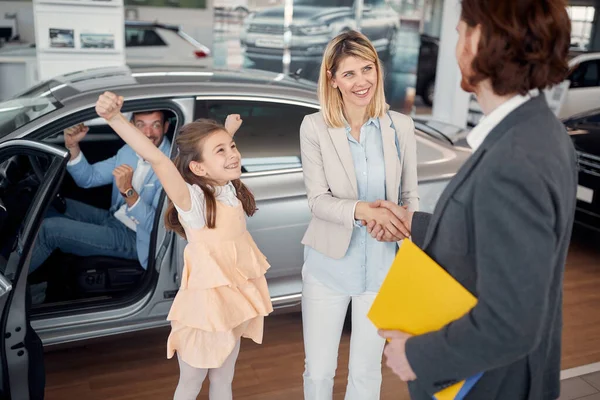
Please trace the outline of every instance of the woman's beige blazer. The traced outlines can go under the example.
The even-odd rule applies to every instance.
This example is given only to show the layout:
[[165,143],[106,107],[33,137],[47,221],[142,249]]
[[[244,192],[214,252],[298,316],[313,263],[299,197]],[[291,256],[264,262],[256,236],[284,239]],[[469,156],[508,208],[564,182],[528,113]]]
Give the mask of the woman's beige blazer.
[[[302,243],[334,259],[340,259],[345,255],[349,246],[354,225],[354,211],[358,196],[357,183],[353,161],[345,128],[328,128],[321,112],[305,116],[300,128],[301,157],[308,202],[313,217],[303,238]],[[414,131],[414,123],[410,117],[390,110],[395,132],[388,114],[380,118],[385,169],[387,200],[405,205],[412,211],[418,210],[416,141]],[[399,159],[394,134],[397,134],[401,159]]]

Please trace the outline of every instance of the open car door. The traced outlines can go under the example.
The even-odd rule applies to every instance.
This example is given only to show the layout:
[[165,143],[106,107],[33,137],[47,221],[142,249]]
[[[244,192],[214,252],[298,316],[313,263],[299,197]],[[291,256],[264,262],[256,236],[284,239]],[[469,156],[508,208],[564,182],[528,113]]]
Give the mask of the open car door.
[[21,400],[37,400],[43,397],[44,383],[43,356],[41,342],[31,328],[28,315],[30,302],[27,281],[31,251],[44,215],[51,202],[56,201],[57,192],[69,158],[68,150],[53,145],[27,140],[17,139],[0,143],[0,354],[0,399]]

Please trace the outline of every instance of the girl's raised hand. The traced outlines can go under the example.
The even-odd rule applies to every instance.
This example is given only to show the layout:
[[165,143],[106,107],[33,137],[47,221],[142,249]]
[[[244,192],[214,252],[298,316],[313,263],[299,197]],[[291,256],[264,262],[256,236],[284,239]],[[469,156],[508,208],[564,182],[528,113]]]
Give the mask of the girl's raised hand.
[[232,136],[235,134],[240,127],[243,121],[240,115],[238,114],[231,114],[227,116],[225,123],[225,127],[228,133]]
[[111,121],[115,117],[120,114],[120,111],[124,101],[123,97],[107,91],[100,95],[95,108],[98,115],[103,118],[107,121]]

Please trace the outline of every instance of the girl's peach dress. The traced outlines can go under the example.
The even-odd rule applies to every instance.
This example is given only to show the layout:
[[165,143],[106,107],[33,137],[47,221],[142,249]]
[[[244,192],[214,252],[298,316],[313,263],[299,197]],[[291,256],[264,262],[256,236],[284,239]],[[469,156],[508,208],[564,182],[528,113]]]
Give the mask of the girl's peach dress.
[[172,329],[167,342],[168,359],[172,357],[176,351],[181,359],[191,366],[198,368],[219,368],[230,354],[240,337],[250,338],[259,345],[262,341],[264,317],[273,311],[265,276],[269,264],[254,242],[246,227],[246,218],[241,204],[232,207],[217,201],[216,226],[213,230],[206,227],[199,229],[191,229],[182,222],[187,237],[188,243],[184,251],[184,265],[180,288],[174,300],[167,319],[171,322]]

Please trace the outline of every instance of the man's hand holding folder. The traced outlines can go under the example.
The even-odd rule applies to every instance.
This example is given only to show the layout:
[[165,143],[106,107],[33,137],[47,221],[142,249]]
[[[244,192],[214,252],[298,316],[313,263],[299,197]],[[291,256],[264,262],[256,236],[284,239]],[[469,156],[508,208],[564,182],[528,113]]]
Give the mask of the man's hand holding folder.
[[385,347],[384,353],[387,359],[386,365],[405,382],[412,381],[417,378],[408,361],[405,349],[406,342],[412,335],[400,331],[388,330],[379,330],[379,334],[386,339],[390,343]]
[[[386,350],[386,356],[394,359],[387,364],[405,381],[418,380],[410,365],[405,353],[405,343],[412,336],[439,330],[449,323],[462,317],[475,306],[478,300],[412,242],[405,239],[374,302],[368,316],[384,337],[392,341]],[[479,375],[451,386],[436,394],[434,398],[438,400],[450,399],[455,400],[463,398],[481,376]]]

